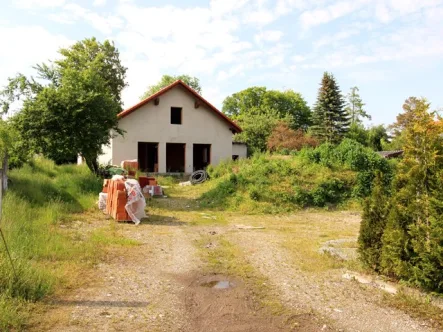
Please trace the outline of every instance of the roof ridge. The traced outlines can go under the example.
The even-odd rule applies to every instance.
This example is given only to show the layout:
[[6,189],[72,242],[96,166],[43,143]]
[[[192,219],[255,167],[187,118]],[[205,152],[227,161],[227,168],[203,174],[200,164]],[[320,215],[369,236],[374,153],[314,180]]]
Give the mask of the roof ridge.
[[181,80],[177,80],[165,87],[131,107],[118,113],[117,117],[120,119],[128,115],[142,106],[176,86],[179,85],[183,86],[185,88],[195,96],[205,103],[210,109],[227,122],[234,127],[235,131],[242,132],[242,129],[228,117],[220,111],[196,91]]

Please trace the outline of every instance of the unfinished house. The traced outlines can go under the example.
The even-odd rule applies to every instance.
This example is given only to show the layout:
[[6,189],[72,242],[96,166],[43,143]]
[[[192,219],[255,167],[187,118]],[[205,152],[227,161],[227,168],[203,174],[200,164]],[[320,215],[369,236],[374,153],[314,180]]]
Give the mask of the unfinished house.
[[161,173],[190,173],[194,171],[204,169],[210,164],[214,165],[225,159],[240,158],[246,157],[246,149],[239,149],[238,144],[234,144],[232,139],[234,134],[241,132],[241,128],[213,106],[194,90],[181,81],[177,81],[119,114],[119,127],[125,131],[124,135],[113,138],[108,146],[103,147],[104,154],[98,158],[100,163],[118,165],[124,160],[138,159],[141,171]]

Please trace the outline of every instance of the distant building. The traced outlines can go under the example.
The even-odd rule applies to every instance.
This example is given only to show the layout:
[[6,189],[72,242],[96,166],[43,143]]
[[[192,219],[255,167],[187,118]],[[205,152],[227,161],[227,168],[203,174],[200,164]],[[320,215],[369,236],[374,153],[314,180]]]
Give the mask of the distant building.
[[393,151],[378,151],[377,153],[383,157],[384,158],[389,159],[394,158],[398,158],[402,156],[404,152],[403,150],[395,150]]

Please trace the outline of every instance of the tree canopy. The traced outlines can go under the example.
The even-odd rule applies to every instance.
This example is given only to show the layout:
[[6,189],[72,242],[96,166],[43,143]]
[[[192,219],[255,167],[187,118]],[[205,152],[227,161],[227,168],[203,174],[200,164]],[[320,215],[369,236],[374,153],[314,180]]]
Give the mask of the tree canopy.
[[317,101],[314,107],[313,114],[313,122],[312,131],[314,135],[322,141],[329,142],[339,142],[344,136],[349,129],[350,120],[344,108],[345,102],[339,87],[334,76],[332,74],[325,72],[323,76],[318,94]]
[[222,111],[238,123],[242,127],[243,132],[235,136],[235,140],[247,143],[250,153],[262,151],[266,151],[267,147],[267,141],[274,128],[278,122],[283,121],[287,123],[292,129],[296,130],[301,129],[306,130],[310,123],[311,119],[311,112],[306,102],[300,94],[291,90],[282,91],[272,90],[268,90],[264,87],[251,87],[233,94],[224,100]]
[[22,109],[12,119],[14,126],[21,135],[23,147],[36,153],[40,153],[56,161],[65,160],[79,154],[85,158],[87,164],[92,171],[97,172],[97,158],[101,151],[101,147],[109,142],[112,133],[121,133],[117,125],[117,115],[121,110],[121,92],[125,85],[126,68],[121,65],[118,51],[113,44],[108,41],[101,43],[94,38],[80,41],[68,48],[59,50],[62,58],[49,64],[41,64],[36,66],[37,76],[45,81],[45,83],[20,75],[10,80],[7,88],[3,93],[3,106],[6,111],[12,102],[18,98],[22,98],[23,104]]
[[244,116],[252,116],[260,114],[266,114],[271,109],[277,119],[287,119],[292,129],[305,129],[311,124],[311,112],[307,103],[300,94],[291,90],[282,91],[274,90],[267,90],[266,87],[251,87],[236,93],[224,99],[222,111],[226,114],[234,119],[238,119]]
[[193,89],[201,95],[202,90],[200,84],[200,82],[198,78],[187,75],[178,75],[174,76],[168,75],[163,75],[159,82],[157,84],[149,86],[147,90],[140,98],[143,100],[154,94],[163,88],[169,85],[178,80],[182,81]]

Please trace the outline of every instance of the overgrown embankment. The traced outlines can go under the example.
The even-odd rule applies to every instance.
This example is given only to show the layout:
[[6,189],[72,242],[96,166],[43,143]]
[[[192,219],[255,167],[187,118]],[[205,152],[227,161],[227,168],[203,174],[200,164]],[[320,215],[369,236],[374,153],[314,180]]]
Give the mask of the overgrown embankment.
[[25,328],[31,304],[56,291],[59,287],[73,278],[83,264],[93,262],[97,256],[97,244],[92,234],[91,239],[81,238],[75,230],[69,226],[78,213],[84,212],[93,206],[101,189],[101,180],[92,175],[86,167],[74,165],[57,166],[47,160],[36,160],[30,164],[10,172],[10,187],[3,199],[3,216],[0,224],[2,228],[13,259],[17,277],[15,277],[5,251],[4,243],[0,243],[0,330],[19,330]]
[[369,194],[374,177],[377,172],[387,173],[386,180],[390,181],[393,166],[387,161],[371,150],[352,140],[344,140],[339,146],[324,144],[315,149],[305,149],[296,154],[287,156],[263,154],[245,160],[225,162],[215,167],[209,167],[208,171],[211,177],[211,189],[202,195],[202,205],[207,207],[239,210],[246,213],[250,212],[271,213],[287,212],[305,207],[332,207],[343,206],[359,200]]

